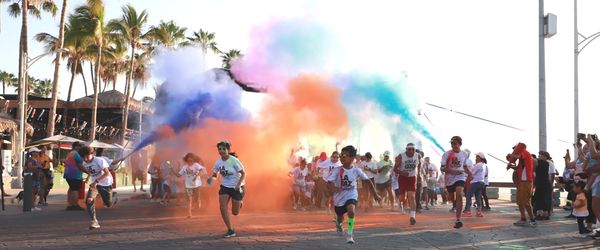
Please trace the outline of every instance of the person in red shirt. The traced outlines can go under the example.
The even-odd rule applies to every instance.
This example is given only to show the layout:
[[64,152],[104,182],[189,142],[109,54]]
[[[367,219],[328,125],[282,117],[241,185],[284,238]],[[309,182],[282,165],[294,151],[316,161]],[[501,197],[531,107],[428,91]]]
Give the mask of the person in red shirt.
[[[536,222],[532,209],[531,202],[533,183],[533,172],[537,162],[533,158],[531,154],[526,149],[526,145],[523,143],[519,143],[513,148],[513,152],[507,155],[507,159],[509,162],[507,168],[512,168],[517,170],[517,204],[519,208],[521,219],[513,224],[517,226],[536,226]],[[527,212],[530,219],[530,223],[527,223],[525,212]],[[518,159],[518,163],[516,166],[515,164]]]

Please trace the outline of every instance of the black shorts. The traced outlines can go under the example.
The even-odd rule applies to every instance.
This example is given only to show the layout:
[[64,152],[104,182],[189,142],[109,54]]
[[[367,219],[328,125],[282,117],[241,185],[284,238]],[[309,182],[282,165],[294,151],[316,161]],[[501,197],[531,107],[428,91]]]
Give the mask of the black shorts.
[[465,186],[465,181],[456,181],[453,185],[449,186],[446,186],[446,188],[449,193],[453,193],[455,192],[457,187],[459,187],[459,186],[464,188]]
[[236,191],[234,188],[230,188],[222,186],[220,186],[219,193],[219,195],[228,195],[234,200],[240,201],[243,199],[245,192],[244,186],[242,186],[240,187],[240,191]]
[[334,208],[336,215],[342,215],[348,212],[347,210],[347,206],[351,204],[353,204],[356,206],[358,203],[358,201],[354,199],[350,199],[346,201],[344,205],[339,207],[337,206],[334,207]]
[[391,186],[391,179],[387,181],[387,182],[379,184],[376,184],[376,190],[380,192],[390,188]]
[[82,180],[70,179],[66,179],[67,182],[69,186],[69,191],[79,191],[81,189],[82,185]]

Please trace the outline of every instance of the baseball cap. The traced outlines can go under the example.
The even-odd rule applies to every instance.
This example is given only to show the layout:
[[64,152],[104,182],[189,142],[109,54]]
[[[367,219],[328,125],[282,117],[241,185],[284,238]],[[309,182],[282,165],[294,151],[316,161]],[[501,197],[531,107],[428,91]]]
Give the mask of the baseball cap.
[[476,156],[482,159],[486,159],[485,154],[483,152],[479,152],[475,154],[477,155]]
[[383,154],[385,156],[390,156],[390,152],[386,150]]
[[28,152],[28,153],[41,152],[41,150],[36,147],[33,147],[29,149]]
[[550,155],[547,151],[540,151],[539,154],[540,156],[544,156],[549,159],[552,159]]

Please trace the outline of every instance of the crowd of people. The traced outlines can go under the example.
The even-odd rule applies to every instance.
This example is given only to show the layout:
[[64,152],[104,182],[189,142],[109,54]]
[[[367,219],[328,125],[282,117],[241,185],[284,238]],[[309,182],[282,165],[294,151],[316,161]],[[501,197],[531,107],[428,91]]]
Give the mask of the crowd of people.
[[[489,171],[485,154],[481,152],[474,154],[474,163],[469,149],[462,149],[462,138],[456,135],[450,139],[451,150],[443,153],[439,168],[413,143],[408,143],[402,153],[393,156],[387,150],[376,160],[369,151],[360,156],[351,144],[330,154],[323,152],[311,158],[296,157],[296,151],[292,150],[290,157],[290,207],[295,210],[321,209],[333,213],[336,231],[344,233],[343,222],[348,221],[345,233],[347,243],[354,243],[353,233],[356,213],[359,209],[369,211],[377,204],[403,214],[409,213],[408,223],[414,226],[417,222],[417,215],[434,206],[451,204],[450,212],[455,214],[454,228],[458,229],[463,226],[462,217],[484,217],[484,212],[491,209],[486,190],[489,185]],[[593,232],[593,226],[600,217],[600,171],[598,161],[600,157],[600,142],[595,135],[579,135],[576,158],[572,160],[569,149],[564,157],[565,170],[560,178],[551,155],[544,150],[532,155],[524,143],[518,143],[507,156],[507,169],[514,169],[513,180],[516,186],[516,202],[521,216],[515,226],[536,226],[536,221],[551,219],[555,205],[553,193],[555,187],[559,187],[568,192],[566,210],[572,211],[568,218],[576,218],[580,234],[589,234],[600,239],[600,232]],[[189,152],[176,164],[153,157],[146,172],[150,177],[151,201],[167,205],[177,181],[184,183],[188,218],[192,218],[192,209],[206,207],[211,195],[205,187],[221,176],[218,198],[222,220],[227,228],[226,237],[234,237],[236,233],[230,219],[229,206],[233,215],[238,215],[243,206],[245,175],[244,166],[231,150],[231,146],[226,140],[216,144],[219,157],[210,170],[198,155]],[[106,207],[113,207],[118,201],[116,192],[112,191],[114,183],[114,172],[124,159],[110,160],[102,149],[95,149],[75,142],[65,161],[64,177],[69,185],[67,210],[87,210],[91,219],[90,229],[100,228],[94,205],[98,194]],[[51,155],[35,147],[29,149],[24,171],[33,175],[32,191],[35,198],[32,205],[34,211],[39,211],[46,203],[47,194],[52,187]],[[78,205],[79,194],[84,182],[83,173],[87,173],[87,194],[85,198],[86,209]],[[177,180],[183,176],[183,181]]]

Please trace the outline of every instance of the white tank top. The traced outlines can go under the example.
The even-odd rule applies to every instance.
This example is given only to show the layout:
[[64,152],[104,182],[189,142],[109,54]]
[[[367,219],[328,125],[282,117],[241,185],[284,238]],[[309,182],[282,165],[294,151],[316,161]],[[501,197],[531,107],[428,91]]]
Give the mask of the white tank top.
[[419,163],[419,158],[417,153],[415,153],[412,157],[408,157],[405,152],[401,154],[402,158],[400,169],[409,173],[409,177],[412,177],[417,175],[417,167]]

